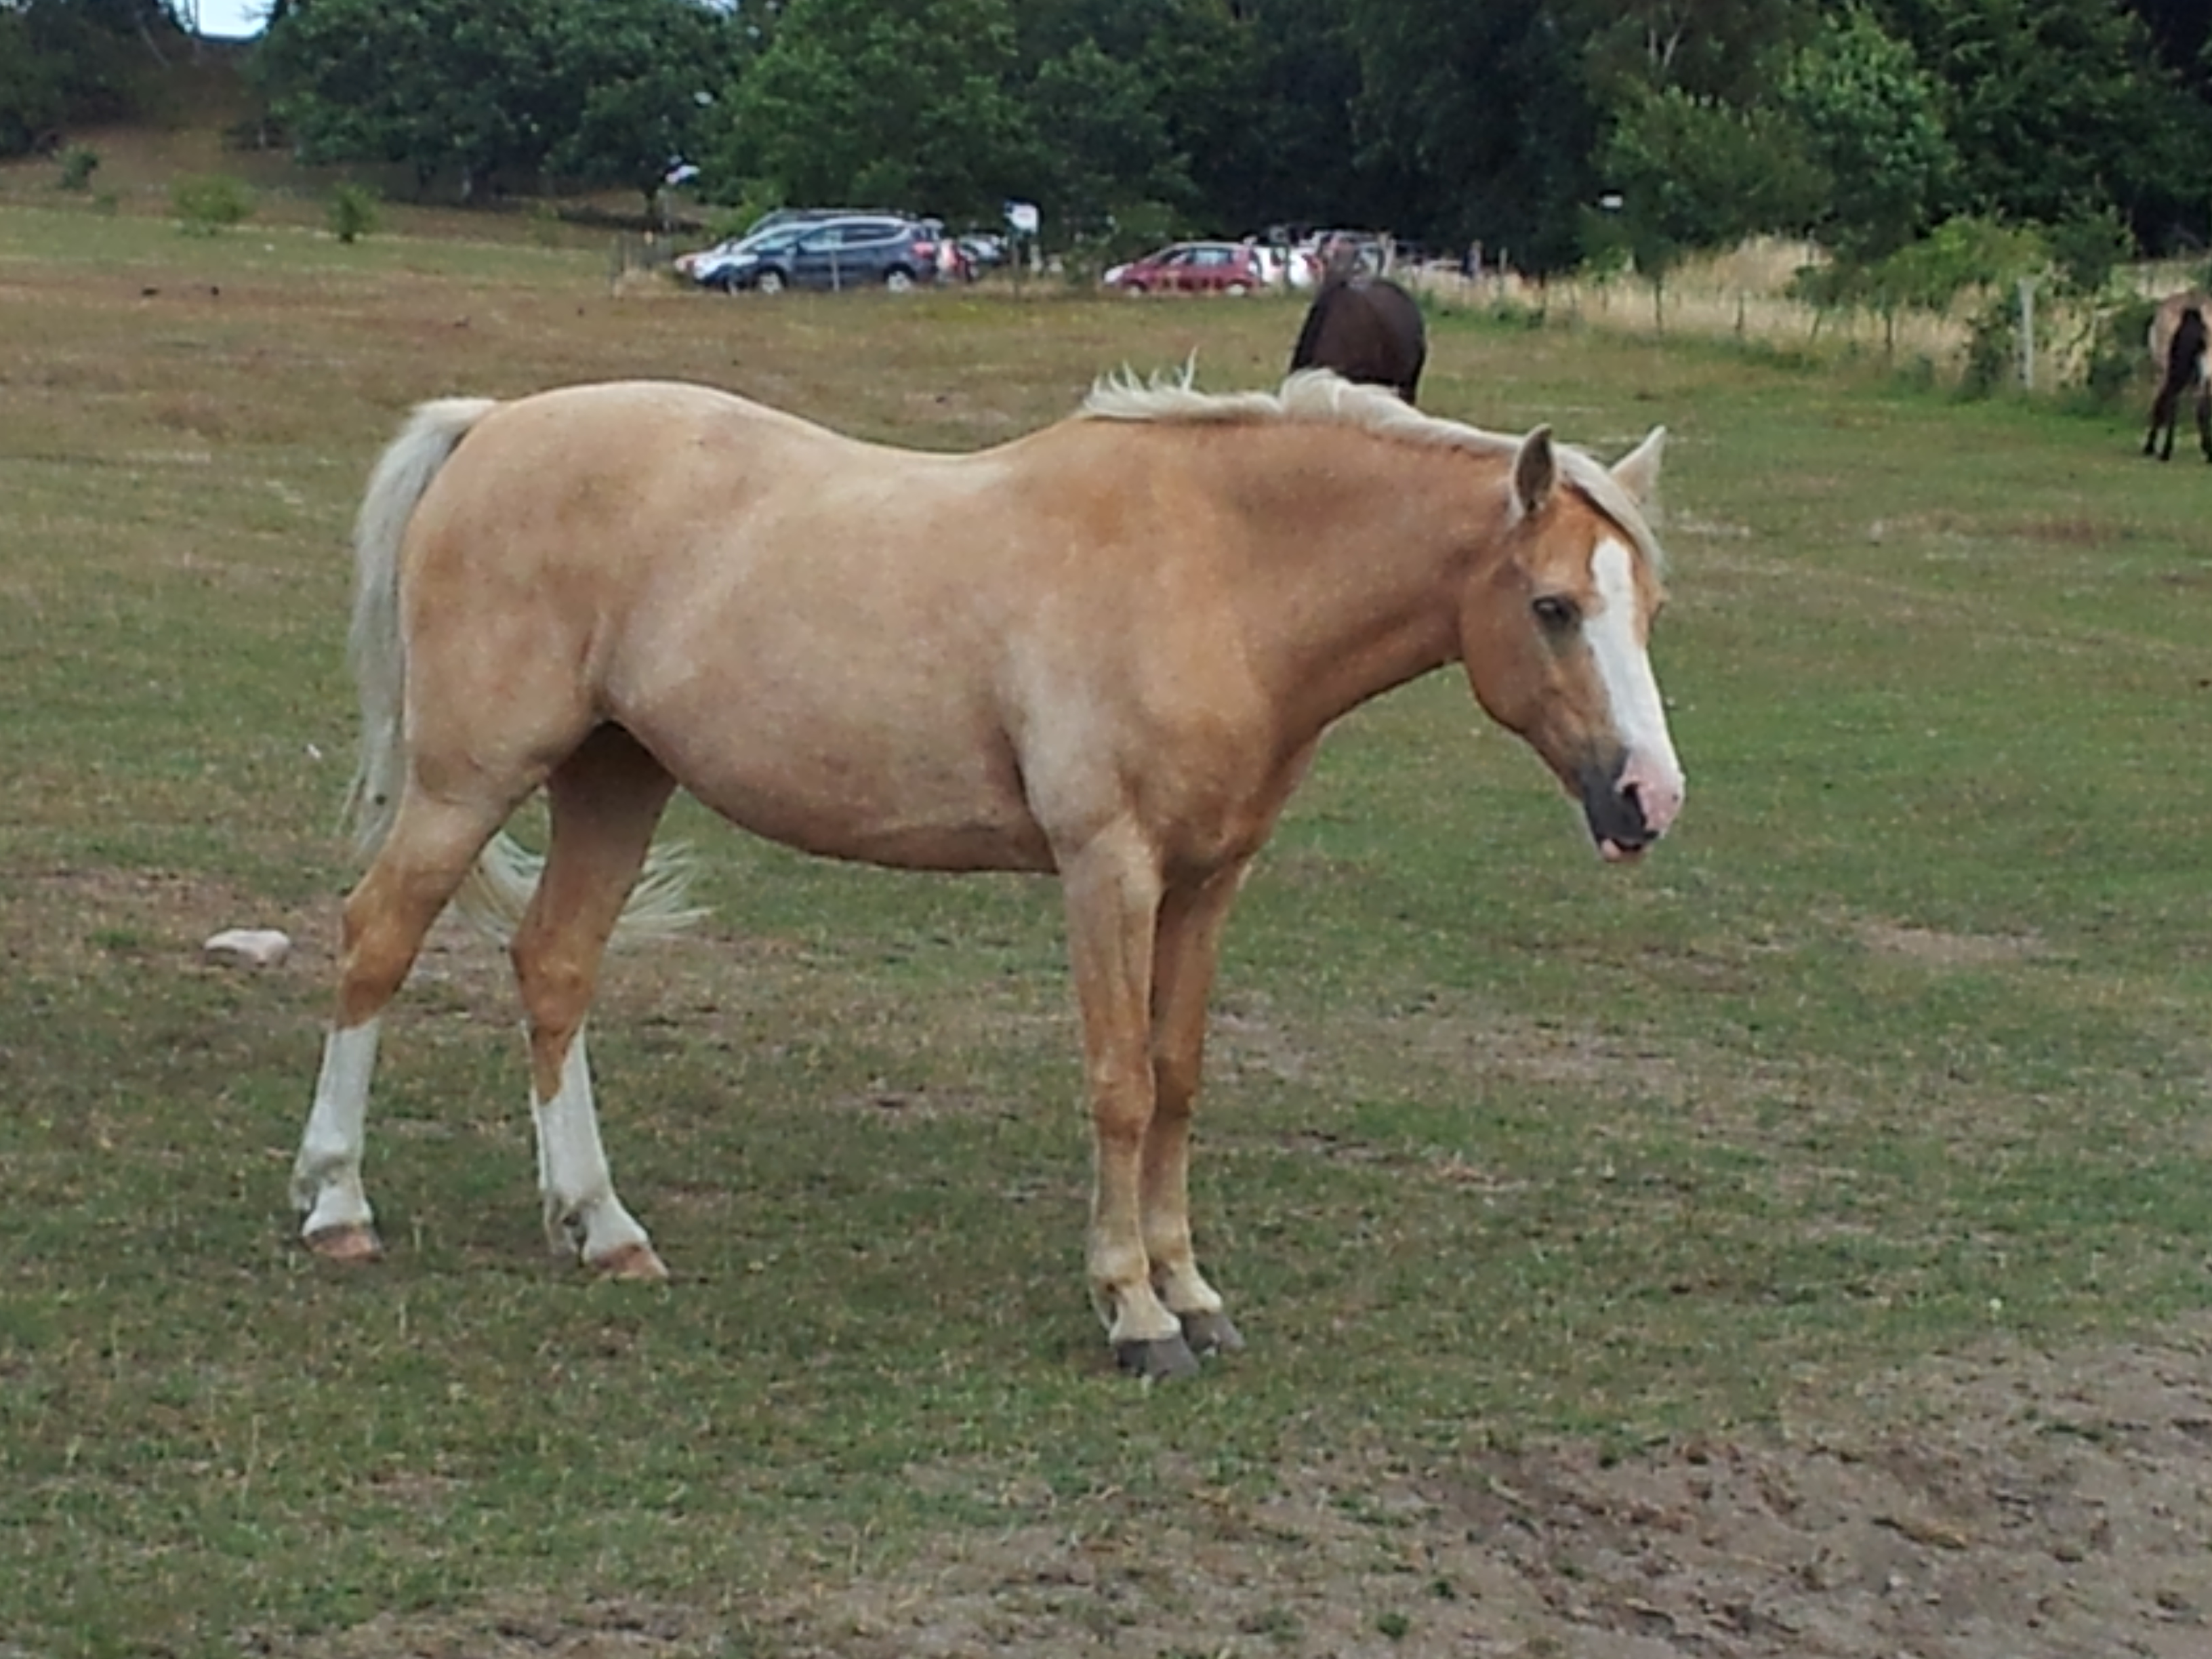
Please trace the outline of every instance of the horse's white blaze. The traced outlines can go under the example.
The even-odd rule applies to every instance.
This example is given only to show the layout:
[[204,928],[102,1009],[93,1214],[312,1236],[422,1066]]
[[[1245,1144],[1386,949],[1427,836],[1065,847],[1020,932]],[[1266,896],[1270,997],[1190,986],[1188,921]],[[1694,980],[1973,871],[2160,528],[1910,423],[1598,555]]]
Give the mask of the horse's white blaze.
[[1602,605],[1586,623],[1585,632],[1607,695],[1614,725],[1629,753],[1620,783],[1624,789],[1633,789],[1647,823],[1656,833],[1665,830],[1678,812],[1683,798],[1684,779],[1672,742],[1659,690],[1644,644],[1636,629],[1636,594],[1631,550],[1620,540],[1607,537],[1593,554],[1592,574]]
[[312,1107],[294,1168],[291,1192],[295,1205],[305,1212],[302,1234],[309,1237],[337,1228],[369,1227],[374,1218],[361,1182],[367,1103],[377,1054],[380,1020],[372,1018],[353,1028],[333,1028],[327,1035]]
[[557,1250],[574,1249],[588,1262],[601,1261],[630,1247],[648,1245],[647,1233],[617,1198],[599,1129],[584,1035],[580,1029],[563,1057],[560,1085],[551,1101],[532,1101],[541,1193],[548,1235]]

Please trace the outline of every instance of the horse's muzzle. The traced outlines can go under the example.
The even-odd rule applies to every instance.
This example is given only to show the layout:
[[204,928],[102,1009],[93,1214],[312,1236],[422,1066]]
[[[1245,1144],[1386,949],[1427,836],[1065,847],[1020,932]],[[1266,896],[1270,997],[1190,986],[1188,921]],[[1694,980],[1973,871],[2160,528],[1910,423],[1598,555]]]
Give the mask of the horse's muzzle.
[[1578,769],[1577,787],[1588,825],[1600,853],[1607,861],[1632,861],[1663,834],[1681,805],[1682,791],[1679,778],[1660,776],[1624,752],[1608,764],[1589,763]]

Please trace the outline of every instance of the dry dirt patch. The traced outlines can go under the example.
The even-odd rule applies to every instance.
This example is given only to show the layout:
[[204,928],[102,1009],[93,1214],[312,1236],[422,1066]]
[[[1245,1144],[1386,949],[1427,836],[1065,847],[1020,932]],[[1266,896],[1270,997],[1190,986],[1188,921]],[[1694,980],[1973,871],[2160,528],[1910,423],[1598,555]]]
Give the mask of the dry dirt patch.
[[1857,934],[1868,949],[1881,955],[1899,957],[1944,969],[1991,967],[2033,958],[2040,953],[2040,942],[2029,936],[1972,934],[1869,920],[1858,925]]
[[[592,1601],[565,1612],[501,1605],[458,1614],[390,1619],[308,1644],[250,1644],[299,1658],[557,1655],[565,1659],[664,1659],[732,1653],[799,1659],[911,1659],[978,1656],[1369,1659],[1369,1656],[1546,1656],[1579,1659],[2061,1659],[2124,1654],[2185,1659],[2212,1654],[2212,1318],[2154,1343],[2111,1346],[2058,1356],[1993,1351],[1895,1376],[1778,1431],[1719,1437],[1615,1461],[1579,1444],[1532,1446],[1420,1471],[1347,1455],[1318,1468],[1285,1470],[1276,1491],[1255,1499],[1194,1485],[1182,1499],[1145,1508],[1127,1498],[1030,1499],[1030,1517],[997,1531],[946,1530],[915,1555],[869,1568],[865,1550],[783,1557],[766,1595],[731,1598],[703,1585],[696,1607]],[[988,1480],[988,1471],[946,1469],[942,1480]]]

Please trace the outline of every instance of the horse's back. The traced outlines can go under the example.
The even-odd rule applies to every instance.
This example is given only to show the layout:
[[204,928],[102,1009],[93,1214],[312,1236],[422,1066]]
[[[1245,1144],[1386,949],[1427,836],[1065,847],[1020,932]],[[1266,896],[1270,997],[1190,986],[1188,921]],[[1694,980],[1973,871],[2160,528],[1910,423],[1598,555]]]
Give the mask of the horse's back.
[[757,455],[782,459],[864,446],[802,418],[718,388],[678,381],[624,380],[563,386],[496,404],[477,426],[457,460],[473,488],[574,489],[589,480],[592,489],[604,494],[610,478],[635,477],[629,509],[662,501],[657,483],[666,473],[696,471],[705,463],[726,476],[733,464],[742,476]]
[[470,431],[418,506],[410,530],[407,577],[411,586],[471,577],[496,587],[586,577],[599,586],[643,580],[709,542],[726,542],[730,529],[774,515],[778,500],[802,500],[823,488],[823,480],[866,471],[865,455],[879,469],[903,453],[868,446],[780,410],[709,386],[635,380],[557,388],[495,405]]

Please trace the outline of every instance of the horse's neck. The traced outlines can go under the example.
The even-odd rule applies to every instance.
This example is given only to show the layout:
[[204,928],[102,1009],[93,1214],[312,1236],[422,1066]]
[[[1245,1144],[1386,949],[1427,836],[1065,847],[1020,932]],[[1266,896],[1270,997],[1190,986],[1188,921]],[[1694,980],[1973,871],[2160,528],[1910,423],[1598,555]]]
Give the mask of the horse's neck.
[[[1318,729],[1370,698],[1457,658],[1459,645],[1456,605],[1474,547],[1496,539],[1466,522],[1466,472],[1445,489],[1436,470],[1479,467],[1476,459],[1324,426],[1291,427],[1252,435],[1255,441],[1224,446],[1222,483],[1251,507],[1247,528],[1253,544],[1243,570],[1249,647],[1264,654],[1266,674],[1281,688],[1300,721]],[[1504,531],[1503,469],[1494,531]]]

